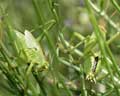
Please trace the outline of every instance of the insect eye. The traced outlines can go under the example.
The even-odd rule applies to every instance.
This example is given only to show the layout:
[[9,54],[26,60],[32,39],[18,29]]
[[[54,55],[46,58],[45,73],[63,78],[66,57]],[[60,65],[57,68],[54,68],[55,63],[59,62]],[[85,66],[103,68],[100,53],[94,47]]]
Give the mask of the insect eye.
[[30,62],[27,62],[28,67],[30,64]]

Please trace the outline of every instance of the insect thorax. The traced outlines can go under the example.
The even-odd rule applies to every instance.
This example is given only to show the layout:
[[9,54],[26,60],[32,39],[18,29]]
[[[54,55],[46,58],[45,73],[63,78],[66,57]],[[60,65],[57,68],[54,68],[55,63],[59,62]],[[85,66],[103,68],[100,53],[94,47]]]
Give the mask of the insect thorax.
[[34,48],[28,48],[26,49],[25,50],[25,54],[26,52],[27,59],[29,63],[33,63],[34,64],[33,69],[36,70],[41,71],[48,68],[48,63],[43,56],[41,56],[40,52],[38,52],[40,51]]

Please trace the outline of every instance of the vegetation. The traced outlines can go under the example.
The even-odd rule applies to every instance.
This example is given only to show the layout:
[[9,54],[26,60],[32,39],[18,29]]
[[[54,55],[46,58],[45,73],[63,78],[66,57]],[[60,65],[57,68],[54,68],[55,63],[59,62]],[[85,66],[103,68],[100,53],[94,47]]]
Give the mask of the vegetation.
[[120,47],[120,25],[118,21],[119,19],[120,11],[119,0],[0,0],[0,96],[120,96],[120,71],[119,67]]

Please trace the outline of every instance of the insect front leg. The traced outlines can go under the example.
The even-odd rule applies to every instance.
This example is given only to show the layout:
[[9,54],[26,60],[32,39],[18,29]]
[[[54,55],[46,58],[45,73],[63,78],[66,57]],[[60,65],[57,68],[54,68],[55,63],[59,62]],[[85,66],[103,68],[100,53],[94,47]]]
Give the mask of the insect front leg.
[[35,63],[31,62],[27,69],[26,73],[27,77],[32,71],[32,69],[34,64]]

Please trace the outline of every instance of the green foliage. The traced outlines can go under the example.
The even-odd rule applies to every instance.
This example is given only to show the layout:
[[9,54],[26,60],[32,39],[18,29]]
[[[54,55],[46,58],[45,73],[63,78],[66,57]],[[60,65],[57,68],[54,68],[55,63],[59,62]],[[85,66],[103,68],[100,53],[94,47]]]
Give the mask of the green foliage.
[[0,0],[0,80],[1,78],[0,87],[0,96],[119,96],[120,94],[119,85],[120,87],[120,77],[119,58],[120,54],[119,47],[120,43],[119,36],[120,38],[119,17],[120,9],[117,0],[53,0],[11,0]]

